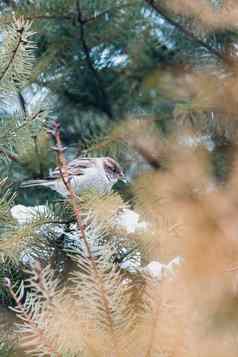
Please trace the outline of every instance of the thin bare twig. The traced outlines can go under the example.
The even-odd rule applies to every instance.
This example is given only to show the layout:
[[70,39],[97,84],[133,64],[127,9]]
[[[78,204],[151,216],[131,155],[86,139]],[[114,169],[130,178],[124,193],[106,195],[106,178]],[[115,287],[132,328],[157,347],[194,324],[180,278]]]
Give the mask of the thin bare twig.
[[57,153],[57,157],[58,161],[60,175],[67,191],[69,196],[69,200],[72,206],[73,210],[74,211],[77,224],[77,226],[81,234],[81,239],[85,239],[85,234],[83,225],[81,221],[81,215],[80,208],[78,204],[78,198],[70,182],[70,176],[69,174],[67,162],[64,155],[64,151],[65,149],[62,144],[60,134],[60,124],[56,122],[53,125],[53,131],[49,131],[55,140],[56,145],[55,149]]
[[80,237],[84,243],[86,250],[87,255],[92,265],[92,269],[95,279],[98,283],[100,287],[102,301],[108,321],[114,349],[115,354],[112,355],[116,357],[118,355],[118,346],[116,337],[114,331],[113,322],[111,314],[111,311],[107,295],[105,289],[103,280],[98,270],[96,261],[91,251],[91,249],[85,234],[85,228],[82,222],[81,217],[81,213],[80,208],[78,204],[78,198],[71,184],[70,179],[67,162],[65,158],[64,153],[65,149],[62,144],[60,134],[60,123],[55,122],[53,126],[53,130],[49,131],[55,140],[56,145],[54,148],[57,153],[60,174],[66,189],[68,193],[69,201],[72,206],[76,220],[77,226],[80,233]]

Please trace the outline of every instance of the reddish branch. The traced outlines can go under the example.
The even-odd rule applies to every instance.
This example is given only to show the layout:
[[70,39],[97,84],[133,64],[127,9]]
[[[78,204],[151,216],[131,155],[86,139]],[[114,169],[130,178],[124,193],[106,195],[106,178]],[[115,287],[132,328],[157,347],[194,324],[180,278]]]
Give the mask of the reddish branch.
[[[54,148],[57,154],[58,161],[60,174],[66,189],[68,193],[69,201],[73,209],[77,224],[78,229],[80,233],[80,237],[85,245],[87,255],[91,263],[94,276],[100,287],[102,302],[105,309],[105,314],[106,314],[112,339],[112,342],[116,353],[118,350],[117,340],[115,336],[112,316],[110,306],[102,277],[97,267],[97,263],[93,255],[85,234],[85,228],[82,222],[81,217],[81,213],[80,208],[78,204],[78,198],[71,184],[70,180],[70,176],[66,159],[64,153],[65,149],[62,144],[60,134],[60,123],[55,122],[53,126],[53,130],[49,131],[55,141],[56,145]],[[117,356],[118,352],[114,355],[112,356]]]
[[65,148],[62,144],[60,134],[60,124],[56,121],[53,126],[53,131],[49,131],[55,140],[56,146],[53,148],[56,150],[58,162],[59,167],[60,175],[67,191],[68,192],[69,200],[72,206],[75,216],[78,228],[81,234],[81,239],[86,240],[85,235],[84,229],[83,225],[81,221],[81,215],[80,208],[78,204],[78,198],[76,194],[71,185],[69,172],[67,162],[64,155]]

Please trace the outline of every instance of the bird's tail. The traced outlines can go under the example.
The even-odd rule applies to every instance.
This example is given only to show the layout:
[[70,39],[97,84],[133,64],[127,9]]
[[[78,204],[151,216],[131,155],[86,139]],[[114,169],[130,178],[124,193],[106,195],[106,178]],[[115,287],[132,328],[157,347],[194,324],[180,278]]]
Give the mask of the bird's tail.
[[51,180],[50,182],[47,180],[41,179],[37,179],[39,180],[29,180],[21,183],[20,188],[25,188],[37,186],[51,186],[53,182]]

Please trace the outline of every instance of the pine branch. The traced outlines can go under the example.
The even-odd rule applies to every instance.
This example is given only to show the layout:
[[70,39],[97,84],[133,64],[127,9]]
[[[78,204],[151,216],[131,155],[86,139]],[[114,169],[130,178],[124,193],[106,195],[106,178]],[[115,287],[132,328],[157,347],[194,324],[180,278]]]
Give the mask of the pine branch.
[[62,144],[60,134],[60,125],[57,121],[53,125],[53,130],[50,130],[49,132],[55,140],[56,145],[54,148],[55,152],[56,150],[58,162],[60,175],[67,191],[68,193],[70,203],[72,206],[77,224],[78,229],[81,234],[81,238],[85,240],[84,232],[84,228],[82,223],[81,220],[81,215],[80,208],[78,204],[78,198],[76,194],[71,185],[70,180],[67,162],[65,158],[64,153],[65,149]]
[[138,141],[138,142],[133,143],[132,146],[143,158],[144,160],[150,164],[152,168],[156,169],[156,170],[161,168],[161,162],[160,158],[155,155],[155,153],[144,145],[143,144],[143,143]]
[[18,37],[15,48],[13,50],[11,54],[8,62],[5,67],[0,76],[0,81],[4,80],[3,79],[7,74],[10,67],[14,61],[15,58],[18,50],[23,40],[22,39],[22,29],[18,29],[20,30],[16,30],[19,32]]
[[130,2],[125,4],[117,6],[113,6],[105,10],[104,10],[98,14],[93,16],[89,17],[83,19],[84,24],[87,24],[97,20],[106,15],[115,12],[113,11],[118,11],[123,9],[127,9],[128,7],[132,7],[136,5],[138,3],[136,2]]
[[44,271],[39,265],[32,272],[28,272],[32,275],[29,281],[31,288],[36,288],[36,292],[27,293],[24,304],[22,301],[25,294],[25,288],[23,283],[16,294],[13,288],[10,279],[5,278],[5,284],[11,296],[16,304],[16,308],[11,308],[23,322],[23,324],[19,325],[19,330],[24,334],[23,345],[31,351],[28,352],[38,356],[46,356],[44,355],[62,357],[62,354],[58,352],[57,348],[54,345],[54,340],[49,338],[47,332],[47,321],[46,316],[50,319],[50,311],[52,300],[56,293],[56,283],[52,283],[52,274],[48,267]]
[[170,17],[167,13],[158,2],[156,2],[153,0],[145,0],[146,4],[151,7],[154,11],[165,19],[165,20],[179,31],[185,35],[189,40],[200,46],[204,48],[211,54],[218,58],[220,60],[224,62],[225,58],[221,52],[212,47],[207,43],[197,37],[190,31],[183,26],[178,22]]
[[98,87],[98,89],[101,95],[102,105],[102,107],[105,113],[111,120],[114,117],[112,108],[110,102],[109,96],[104,87],[103,81],[101,77],[95,67],[93,62],[91,58],[90,49],[87,44],[85,36],[85,22],[80,6],[79,1],[77,1],[77,12],[78,14],[77,19],[80,25],[80,39],[85,56],[87,65],[88,67],[95,79]]
[[25,119],[27,116],[27,109],[25,100],[23,96],[19,90],[18,95],[19,103],[23,113]]
[[[41,109],[29,114],[27,111],[25,104],[21,103],[24,105],[24,119],[20,115],[20,120],[16,114],[8,120],[4,119],[0,121],[1,127],[0,142],[4,143],[0,147],[0,155],[5,157],[9,160],[17,163],[21,166],[26,167],[28,163],[24,161],[25,158],[23,154],[27,149],[26,142],[22,143],[24,142],[22,140],[26,135],[27,139],[31,136],[33,141],[32,144],[32,149],[35,149],[35,155],[39,161],[40,149],[39,145],[37,140],[37,148],[34,141],[38,134],[40,129],[43,125],[45,121],[48,114],[47,110]],[[42,173],[42,161],[40,161],[40,168]],[[22,148],[23,143],[24,145],[24,149],[22,150],[17,150]],[[39,123],[36,126],[36,120]]]
[[[163,307],[161,294],[162,286],[162,282],[160,282],[156,279],[148,275],[143,273],[139,278],[139,287],[141,290],[138,303],[139,305],[138,318],[136,322],[135,330],[136,330],[134,338],[135,339],[133,352],[137,355],[144,357],[163,356],[164,352],[162,349],[163,343],[157,338],[163,334],[164,329],[163,322],[161,318]],[[138,339],[143,342],[137,346]],[[166,346],[168,348],[170,347]]]
[[18,164],[28,171],[34,177],[44,177],[46,172],[48,171],[49,159],[49,137],[47,133],[47,130],[44,124],[47,117],[48,112],[44,110],[40,110],[31,114],[31,113],[28,114],[24,121],[20,121],[20,123],[14,128],[12,130],[13,135],[11,137],[7,138],[8,140],[4,146],[12,152],[14,150],[17,156]]
[[[50,212],[48,213],[35,215],[34,217],[30,216],[28,220],[22,224],[17,224],[16,220],[9,214],[8,220],[3,227],[1,234],[0,241],[0,254],[4,257],[6,257],[13,262],[17,262],[22,253],[29,247],[33,250],[38,253],[41,251],[41,253],[46,252],[49,247],[48,243],[44,237],[44,230],[48,224],[55,223],[55,218],[52,219],[52,213]],[[1,204],[0,207],[1,210]]]
[[14,21],[11,25],[7,25],[4,32],[5,36],[4,43],[0,50],[1,63],[0,66],[0,83],[3,88],[16,88],[25,83],[29,78],[32,72],[33,60],[34,60],[33,49],[36,47],[30,39],[34,34],[34,33],[30,31],[31,26],[30,22],[23,19],[22,17],[18,19],[14,19]]
[[35,152],[37,160],[39,164],[39,175],[40,177],[44,177],[44,171],[42,163],[41,158],[39,147],[37,139],[37,137],[35,134],[33,137]]
[[5,185],[7,181],[7,179],[4,179],[0,181],[0,222],[2,224],[8,224],[11,220],[10,213],[10,209],[13,203],[16,196],[16,195],[9,190]]
[[0,148],[0,154],[3,155],[12,161],[17,162],[19,162],[17,155],[14,154],[3,148]]
[[[82,21],[83,24],[89,24],[100,19],[106,15],[112,13],[116,11],[120,11],[120,10],[135,6],[138,2],[131,2],[116,6],[109,7],[111,8],[106,9],[95,15],[83,18]],[[73,21],[75,20],[75,16],[74,14],[62,15],[53,14],[51,15],[43,14],[41,15],[32,15],[26,16],[26,20],[33,21],[40,21],[44,20],[48,21],[52,20],[57,21]],[[10,24],[11,20],[10,18],[9,22]],[[8,24],[8,21],[4,22]]]
[[47,20],[67,21],[71,21],[75,18],[71,15],[34,15],[30,16],[27,16],[26,19],[30,21],[35,21],[45,20],[49,21]]
[[91,260],[87,255],[87,251],[83,246],[81,250],[73,250],[77,255],[73,257],[77,264],[78,269],[73,272],[72,277],[73,286],[72,291],[79,301],[79,305],[83,311],[86,311],[89,321],[95,321],[95,337],[98,336],[98,333],[104,336],[105,346],[100,347],[108,351],[105,355],[109,354],[116,357],[125,356],[125,351],[129,349],[128,342],[131,331],[132,332],[135,314],[134,313],[134,301],[131,300],[131,284],[122,276],[121,271],[117,269],[116,265],[113,265],[106,260],[109,253],[104,246],[96,253],[100,255],[94,258],[97,271],[96,275]]
[[[144,357],[149,357],[153,356],[154,348],[155,350],[156,340],[156,330],[158,326],[159,322],[158,315],[159,317],[159,312],[161,307],[159,301],[155,300],[155,298],[151,298],[149,303],[151,311],[150,311],[149,315],[149,319],[151,319],[150,331],[147,331],[149,337],[147,346]],[[159,295],[158,282],[154,282],[151,280],[150,283],[148,278],[147,283],[148,285],[148,283],[153,285],[153,289],[158,292],[158,297]]]
[[57,288],[59,284],[58,279],[54,280],[54,274],[49,265],[47,266],[43,269],[40,263],[36,262],[33,270],[28,272],[30,276],[27,280],[28,285],[35,291],[39,292],[40,293],[43,300],[47,305],[49,307],[54,304],[54,297],[57,293]]
[[[80,208],[78,204],[78,198],[72,187],[69,177],[68,167],[64,155],[64,148],[61,142],[60,133],[60,128],[59,124],[55,123],[51,134],[55,140],[56,144],[55,149],[57,153],[59,165],[59,170],[66,189],[68,192],[69,201],[72,206],[76,220],[78,229],[80,233],[80,237],[85,247],[86,253],[86,258],[85,262],[80,262],[83,270],[89,266],[89,273],[95,283],[91,288],[92,289],[98,286],[100,301],[104,310],[109,332],[111,339],[113,351],[113,356],[117,357],[120,355],[119,350],[120,350],[114,328],[114,323],[111,309],[109,301],[109,297],[105,285],[105,277],[100,268],[100,262],[98,263],[92,253],[91,248],[85,233],[85,228],[82,222]],[[117,273],[113,272],[113,274],[108,279],[108,284],[112,277]],[[98,309],[101,309],[100,305]]]

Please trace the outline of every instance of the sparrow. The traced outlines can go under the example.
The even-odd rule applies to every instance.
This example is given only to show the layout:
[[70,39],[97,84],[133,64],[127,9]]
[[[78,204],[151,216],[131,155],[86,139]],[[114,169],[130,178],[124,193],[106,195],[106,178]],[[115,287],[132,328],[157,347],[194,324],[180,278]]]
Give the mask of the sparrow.
[[[119,164],[115,160],[110,157],[101,157],[99,158],[77,158],[69,162],[67,168],[71,185],[75,192],[79,194],[90,189],[94,190],[100,194],[109,193],[111,190],[113,185],[119,180],[126,182],[125,176]],[[65,197],[68,197],[68,192],[62,179],[58,166],[55,170],[51,171],[49,175],[46,179],[30,180],[23,182],[20,187],[22,188],[38,186],[44,186],[56,191],[61,195]]]

